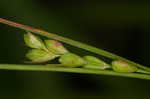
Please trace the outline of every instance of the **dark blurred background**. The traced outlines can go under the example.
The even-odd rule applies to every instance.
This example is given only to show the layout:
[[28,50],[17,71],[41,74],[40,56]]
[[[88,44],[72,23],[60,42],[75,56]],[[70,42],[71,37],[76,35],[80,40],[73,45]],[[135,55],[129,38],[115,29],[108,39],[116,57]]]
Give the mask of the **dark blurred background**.
[[[150,40],[150,2],[143,0],[138,2],[138,0],[112,0],[114,1],[106,0],[0,0],[0,17],[3,18],[14,21],[24,24],[43,29],[47,31],[51,32],[79,41],[98,47],[117,54],[131,60],[150,67],[149,59],[150,51],[149,53],[150,48],[149,44]],[[16,71],[12,71],[0,70],[0,99],[150,99],[150,81],[144,80],[110,76],[96,75],[77,74],[69,73],[47,72]],[[24,55],[28,49],[24,45],[23,39],[23,35],[24,31],[11,27],[6,25],[0,24],[0,32],[1,36],[0,41],[0,63],[18,64],[22,64],[25,59]],[[79,54],[83,55],[89,52],[80,51],[73,47],[69,47],[70,50]]]

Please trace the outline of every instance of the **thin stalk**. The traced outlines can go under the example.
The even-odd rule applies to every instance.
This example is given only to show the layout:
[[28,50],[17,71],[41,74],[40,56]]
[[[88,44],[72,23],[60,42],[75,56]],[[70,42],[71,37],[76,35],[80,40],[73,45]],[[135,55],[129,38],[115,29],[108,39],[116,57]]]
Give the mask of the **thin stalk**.
[[61,67],[56,64],[56,67],[55,64],[49,65],[48,66],[42,65],[21,65],[17,64],[19,65],[13,64],[0,64],[0,69],[9,70],[14,70],[29,71],[51,71],[62,72],[75,73],[86,74],[90,74],[103,75],[118,76],[125,77],[136,78],[141,79],[150,80],[150,75],[143,74],[131,73],[122,73],[106,70],[98,70],[94,69],[80,68],[69,68]]
[[140,73],[149,74],[150,76],[150,72],[148,71],[142,70],[140,69],[136,72]]
[[101,49],[99,49],[95,47],[76,41],[72,40],[71,39],[60,36],[53,33],[50,33],[43,30],[38,29],[28,26],[20,24],[15,22],[0,18],[0,23],[2,23],[18,28],[22,29],[26,31],[32,32],[36,34],[38,34],[44,36],[48,38],[54,39],[68,44],[76,47],[81,48],[88,51],[95,53],[99,55],[101,55],[111,59],[117,59],[122,60],[126,62],[136,66],[140,68],[145,70],[150,71],[150,68],[147,67],[136,63],[124,58],[117,55]]

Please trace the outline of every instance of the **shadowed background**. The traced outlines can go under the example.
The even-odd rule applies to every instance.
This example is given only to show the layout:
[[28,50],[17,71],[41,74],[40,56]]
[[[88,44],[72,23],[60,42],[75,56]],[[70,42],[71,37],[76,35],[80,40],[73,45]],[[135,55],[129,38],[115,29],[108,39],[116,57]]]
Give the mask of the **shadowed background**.
[[[112,2],[109,0],[79,0],[81,1],[73,0],[0,0],[0,17],[3,18],[14,21],[31,26],[46,30],[46,31],[51,32],[79,41],[98,47],[117,54],[124,57],[144,65],[150,66],[149,59],[149,52],[150,48],[149,44],[150,40],[150,12],[149,14],[150,6],[150,2],[140,2],[132,0],[130,2],[125,0],[121,1],[116,0]],[[73,99],[79,98],[84,99],[104,99],[102,98],[109,99],[149,99],[150,97],[149,93],[150,87],[149,85],[150,81],[135,79],[119,77],[107,76],[100,75],[100,76],[95,75],[77,74],[68,73],[50,72],[38,72],[12,71],[0,70],[0,98],[5,99]],[[24,45],[23,36],[24,31],[11,27],[6,25],[0,24],[0,32],[1,36],[0,43],[0,63],[23,64],[25,59],[24,54],[27,52],[28,48]],[[92,54],[67,45],[66,45],[70,50],[78,54],[83,55]]]

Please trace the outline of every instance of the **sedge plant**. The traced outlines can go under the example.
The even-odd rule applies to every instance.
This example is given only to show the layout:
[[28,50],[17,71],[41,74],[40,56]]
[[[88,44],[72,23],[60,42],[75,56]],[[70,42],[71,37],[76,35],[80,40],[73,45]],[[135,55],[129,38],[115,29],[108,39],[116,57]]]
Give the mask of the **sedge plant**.
[[[150,80],[150,68],[147,67],[136,63],[124,58],[114,54],[98,48],[76,41],[72,40],[68,38],[57,35],[56,34],[47,32],[43,30],[38,29],[24,25],[11,21],[4,19],[0,18],[0,23],[2,23],[24,30],[25,32],[24,36],[24,40],[27,46],[31,48],[27,53],[26,56],[29,61],[29,63],[43,63],[56,59],[58,60],[58,64],[37,65],[27,64],[0,64],[0,69],[15,70],[20,70],[41,71],[57,71],[62,72],[81,73],[87,74],[106,75],[114,76],[129,77],[134,78],[145,79]],[[94,56],[84,55],[86,56],[80,56],[70,51],[63,46],[62,43],[65,43],[85,50],[91,52],[96,53],[94,54],[100,55],[112,60],[111,64],[107,63],[100,59]],[[44,40],[42,40],[36,35],[40,35],[46,37],[48,38]]]

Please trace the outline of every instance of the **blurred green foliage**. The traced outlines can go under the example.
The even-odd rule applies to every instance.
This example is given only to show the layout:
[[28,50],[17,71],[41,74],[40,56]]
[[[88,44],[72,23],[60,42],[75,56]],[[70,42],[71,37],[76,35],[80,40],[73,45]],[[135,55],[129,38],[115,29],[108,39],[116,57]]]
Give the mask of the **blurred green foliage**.
[[[99,1],[97,0],[82,0],[80,1],[74,0],[11,0],[0,0],[0,17],[15,21],[24,24],[43,29],[47,31],[51,32],[93,45],[97,47],[102,48],[115,53],[132,60],[148,66],[150,65],[149,60],[149,52],[150,48],[149,44],[150,40],[150,27],[150,12],[149,14],[150,6],[150,2],[144,0],[140,2],[131,0],[132,1],[120,1],[112,2],[108,0],[104,1],[104,0]],[[12,71],[0,70],[0,98],[3,99],[51,99],[81,99],[104,99],[102,98],[109,99],[150,99],[149,90],[150,90],[149,81],[127,78],[115,77],[107,76],[85,75],[67,73],[47,72],[30,72]],[[0,48],[0,63],[6,63],[21,64],[25,60],[24,55],[28,48],[24,46],[23,37],[23,33],[24,31],[10,27],[6,25],[0,24],[0,28],[1,36],[0,43],[1,47]],[[78,54],[83,55],[92,53],[86,52],[73,47],[66,45],[69,49]]]

